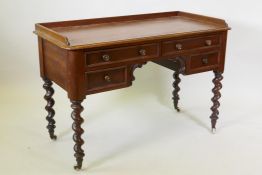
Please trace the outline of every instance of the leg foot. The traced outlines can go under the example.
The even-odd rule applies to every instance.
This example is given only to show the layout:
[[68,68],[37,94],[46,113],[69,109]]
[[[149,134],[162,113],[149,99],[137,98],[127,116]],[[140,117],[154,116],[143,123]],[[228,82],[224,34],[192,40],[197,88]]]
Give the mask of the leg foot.
[[179,84],[181,81],[181,79],[179,77],[179,73],[175,72],[174,72],[173,76],[174,80],[173,85],[174,89],[172,95],[173,93],[173,98],[174,108],[178,111],[176,112],[180,112],[180,110],[178,106],[178,102],[180,98],[179,99],[179,95],[178,93],[180,90]]
[[75,164],[74,169],[78,171],[81,170],[81,166],[83,165],[76,165]]
[[213,133],[211,134],[216,134],[216,129],[214,128],[212,128],[211,132]]
[[46,119],[48,122],[47,128],[51,139],[56,141],[57,137],[54,133],[55,125],[55,120],[53,118],[55,114],[55,112],[53,108],[53,106],[55,103],[54,99],[52,97],[54,93],[54,89],[52,87],[52,83],[49,79],[45,78],[43,78],[44,82],[43,88],[46,90],[46,94],[45,94],[44,98],[47,102],[47,106],[46,104],[45,108],[48,113],[48,116],[47,114]]
[[221,95],[220,90],[222,87],[221,81],[223,78],[222,73],[218,72],[214,72],[215,75],[215,79],[214,77],[213,82],[215,86],[212,90],[212,91],[214,95],[212,99],[211,99],[213,103],[213,106],[211,107],[212,113],[210,117],[211,119],[212,131],[216,129],[216,125],[219,113],[218,109],[220,105],[219,101],[218,100],[220,99]]
[[70,101],[72,102],[71,106],[73,110],[71,116],[74,121],[72,125],[72,128],[74,132],[73,139],[75,143],[74,148],[75,153],[74,155],[76,159],[77,165],[75,166],[74,167],[75,170],[80,170],[82,166],[83,158],[85,154],[84,155],[84,151],[81,147],[84,143],[83,139],[81,137],[84,131],[81,127],[81,125],[83,122],[84,121],[80,114],[83,110],[83,106],[82,108],[81,103],[83,101]]

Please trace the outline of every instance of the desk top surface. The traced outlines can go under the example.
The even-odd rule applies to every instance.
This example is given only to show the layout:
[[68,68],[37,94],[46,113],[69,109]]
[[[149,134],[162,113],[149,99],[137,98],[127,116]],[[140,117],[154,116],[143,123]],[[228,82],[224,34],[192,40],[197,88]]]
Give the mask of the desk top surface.
[[137,15],[117,17],[104,18],[70,21],[46,23],[36,24],[36,29],[35,33],[39,36],[65,49],[77,49],[90,48],[115,44],[121,44],[158,39],[171,38],[178,37],[190,34],[198,34],[212,32],[229,30],[230,29],[227,25],[224,20],[182,12],[166,12],[164,13],[160,13]]

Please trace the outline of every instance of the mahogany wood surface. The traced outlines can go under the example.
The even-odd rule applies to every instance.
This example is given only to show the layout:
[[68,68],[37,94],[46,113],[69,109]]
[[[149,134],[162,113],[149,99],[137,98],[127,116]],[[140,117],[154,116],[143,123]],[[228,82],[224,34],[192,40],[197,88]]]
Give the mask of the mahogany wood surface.
[[36,33],[44,38],[62,46],[68,49],[90,48],[93,47],[111,45],[116,43],[120,44],[129,43],[136,41],[166,38],[181,36],[189,34],[204,33],[218,31],[225,31],[229,29],[225,21],[218,19],[182,12],[168,12],[166,13],[159,13],[118,17],[104,18],[92,19],[73,21],[69,21],[50,23],[44,23],[36,24]]
[[173,96],[174,108],[179,111],[178,103],[179,99],[179,84],[181,80],[179,74],[187,75],[211,71],[215,71],[215,77],[213,81],[216,87],[213,90],[214,96],[212,99],[213,102],[211,119],[212,129],[215,129],[218,116],[219,99],[221,95],[219,91],[223,85],[220,82],[224,71],[227,37],[227,33],[230,29],[224,20],[185,12],[173,11],[175,12],[167,12],[126,16],[90,19],[44,23],[40,23],[36,24],[34,33],[38,35],[38,39],[40,70],[40,74],[44,81],[44,88],[47,90],[45,98],[47,102],[46,110],[48,111],[48,130],[52,139],[57,138],[54,134],[55,125],[54,116],[55,112],[52,107],[54,103],[52,96],[54,92],[51,86],[53,82],[66,90],[69,98],[72,103],[73,110],[71,115],[74,121],[73,125],[75,146],[74,147],[77,164],[75,169],[81,169],[83,158],[85,154],[81,147],[84,142],[81,136],[84,132],[81,126],[83,120],[80,114],[83,110],[81,103],[87,95],[131,86],[135,79],[134,72],[136,68],[140,68],[149,61],[153,62],[174,71]]

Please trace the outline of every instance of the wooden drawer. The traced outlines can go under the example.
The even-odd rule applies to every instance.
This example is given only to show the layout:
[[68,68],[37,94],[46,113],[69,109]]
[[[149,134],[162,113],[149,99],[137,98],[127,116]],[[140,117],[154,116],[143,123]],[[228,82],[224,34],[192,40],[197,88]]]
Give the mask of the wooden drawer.
[[95,66],[101,65],[114,63],[118,62],[125,61],[140,59],[147,59],[157,57],[159,56],[159,45],[155,43],[156,44],[150,44],[135,46],[118,48],[105,50],[101,50],[92,52],[87,52],[86,55],[86,65],[90,67]]
[[163,56],[181,52],[193,49],[204,48],[206,48],[214,46],[218,46],[220,43],[220,36],[218,35],[210,35],[212,36],[201,37],[189,39],[174,40],[163,42],[162,47],[162,54]]
[[186,73],[189,74],[196,73],[200,72],[209,71],[215,68],[219,67],[220,61],[219,51],[213,51],[213,52],[198,54],[189,56],[186,62]]
[[105,69],[97,71],[87,72],[86,75],[86,86],[88,91],[91,91],[105,89],[105,90],[108,89],[116,88],[124,84],[126,84],[127,80],[127,68],[125,67],[119,67],[117,68]]

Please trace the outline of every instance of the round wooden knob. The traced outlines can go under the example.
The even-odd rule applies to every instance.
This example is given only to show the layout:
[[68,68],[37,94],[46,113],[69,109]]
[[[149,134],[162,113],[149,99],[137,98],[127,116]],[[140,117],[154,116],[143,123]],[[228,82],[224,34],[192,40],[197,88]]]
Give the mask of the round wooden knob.
[[206,40],[205,43],[207,46],[211,46],[212,44],[212,40]]
[[139,53],[141,56],[145,56],[146,54],[146,50],[145,49],[141,49],[140,48]]
[[178,43],[177,45],[176,43],[176,49],[178,50],[182,50],[182,44]]
[[110,56],[107,54],[106,54],[102,56],[103,61],[107,61],[105,62],[110,61]]
[[203,65],[207,65],[208,63],[208,58],[204,57],[206,58],[202,58],[202,61]]
[[104,76],[104,80],[107,82],[111,82],[111,77],[109,75],[105,75],[107,76]]

